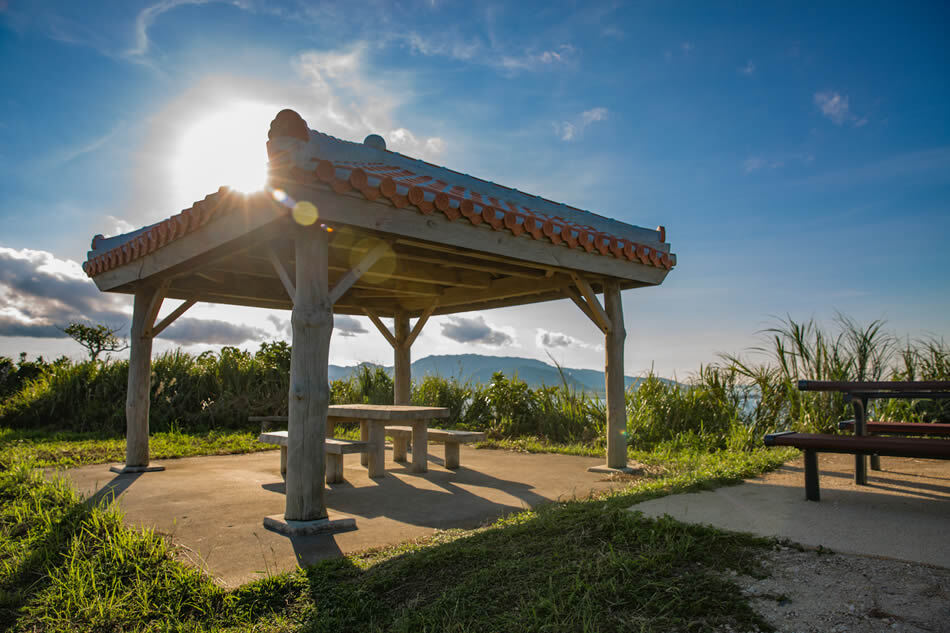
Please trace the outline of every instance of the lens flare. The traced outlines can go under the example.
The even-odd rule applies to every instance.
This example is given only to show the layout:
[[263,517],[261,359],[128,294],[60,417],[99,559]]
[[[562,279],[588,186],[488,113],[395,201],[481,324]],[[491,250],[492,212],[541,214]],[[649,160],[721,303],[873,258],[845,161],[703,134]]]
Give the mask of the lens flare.
[[294,206],[292,210],[292,216],[295,222],[303,226],[309,226],[315,223],[319,216],[318,208],[313,204],[307,201],[299,201]]

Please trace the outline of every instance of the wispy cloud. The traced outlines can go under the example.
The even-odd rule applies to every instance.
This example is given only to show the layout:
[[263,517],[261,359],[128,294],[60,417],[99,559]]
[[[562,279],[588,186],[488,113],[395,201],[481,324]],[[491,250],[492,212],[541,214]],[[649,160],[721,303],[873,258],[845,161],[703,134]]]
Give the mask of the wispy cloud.
[[752,60],[749,60],[744,66],[739,69],[739,72],[744,75],[749,76],[755,74],[756,70],[756,66]]
[[455,33],[424,36],[416,32],[410,32],[404,39],[409,48],[413,52],[427,56],[439,56],[476,64],[486,65],[500,70],[507,74],[512,75],[522,72],[530,72],[556,68],[570,63],[576,58],[578,51],[572,44],[565,43],[547,48],[531,48],[516,50],[490,37],[488,41],[474,37],[468,37]]
[[859,117],[851,111],[848,96],[832,91],[816,92],[813,96],[814,104],[819,108],[823,115],[837,125],[850,124],[856,127],[860,127],[866,124],[868,121],[866,117]]
[[125,52],[130,58],[142,58],[148,53],[151,43],[149,38],[148,31],[159,16],[179,6],[186,5],[198,5],[205,4],[210,0],[163,0],[142,10],[136,17],[134,29],[134,46]]
[[572,120],[568,121],[557,122],[553,124],[555,132],[560,139],[564,141],[571,141],[576,139],[581,136],[584,130],[593,123],[606,120],[608,116],[608,109],[600,106],[583,112]]
[[51,158],[51,162],[58,164],[64,164],[70,162],[83,155],[95,152],[104,146],[121,132],[125,126],[124,122],[119,121],[113,128],[103,135],[71,147],[64,148],[58,152]]

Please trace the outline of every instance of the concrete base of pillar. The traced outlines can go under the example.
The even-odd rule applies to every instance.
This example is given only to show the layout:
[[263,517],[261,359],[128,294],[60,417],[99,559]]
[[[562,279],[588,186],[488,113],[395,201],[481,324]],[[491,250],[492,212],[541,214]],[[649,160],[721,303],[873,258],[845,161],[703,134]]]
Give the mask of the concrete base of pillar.
[[628,466],[621,468],[613,468],[606,465],[602,465],[600,466],[594,466],[587,468],[588,472],[608,474],[624,474],[631,475],[640,473],[643,469]]
[[333,533],[353,530],[357,529],[355,519],[350,517],[333,519],[328,518],[309,521],[285,520],[284,515],[274,515],[263,518],[263,524],[265,528],[286,536],[304,536]]
[[110,471],[115,473],[122,474],[136,473],[151,472],[164,471],[166,467],[159,465],[137,466],[129,466],[120,464],[110,466]]

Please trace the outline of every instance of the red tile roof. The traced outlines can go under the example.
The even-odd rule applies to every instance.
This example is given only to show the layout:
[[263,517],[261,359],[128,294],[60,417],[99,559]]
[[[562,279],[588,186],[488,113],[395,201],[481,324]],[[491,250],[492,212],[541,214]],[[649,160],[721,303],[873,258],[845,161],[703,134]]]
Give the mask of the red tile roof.
[[[350,143],[308,129],[306,122],[293,110],[282,110],[272,122],[267,145],[273,173],[294,181],[328,187],[342,195],[360,195],[369,200],[386,200],[396,208],[428,215],[439,213],[451,221],[460,220],[475,225],[485,224],[492,229],[568,247],[670,270],[675,264],[675,256],[643,243],[630,235],[643,234],[643,230],[605,217],[485,181],[366,144]],[[223,188],[173,217],[131,233],[111,238],[96,237],[83,268],[90,277],[137,259],[202,226],[212,219],[242,208],[259,196],[270,201],[269,194],[263,192],[246,196]],[[665,242],[665,229],[659,226],[655,234],[658,242]]]

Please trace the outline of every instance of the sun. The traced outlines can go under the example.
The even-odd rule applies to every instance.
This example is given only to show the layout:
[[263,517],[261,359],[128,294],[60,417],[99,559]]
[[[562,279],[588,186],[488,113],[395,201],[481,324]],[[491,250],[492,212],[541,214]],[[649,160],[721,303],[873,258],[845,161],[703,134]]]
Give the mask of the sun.
[[236,102],[204,115],[185,130],[172,163],[173,180],[180,196],[187,200],[197,200],[225,185],[246,193],[263,189],[266,184],[267,172],[266,142],[268,126],[277,110],[273,105],[243,101]]

